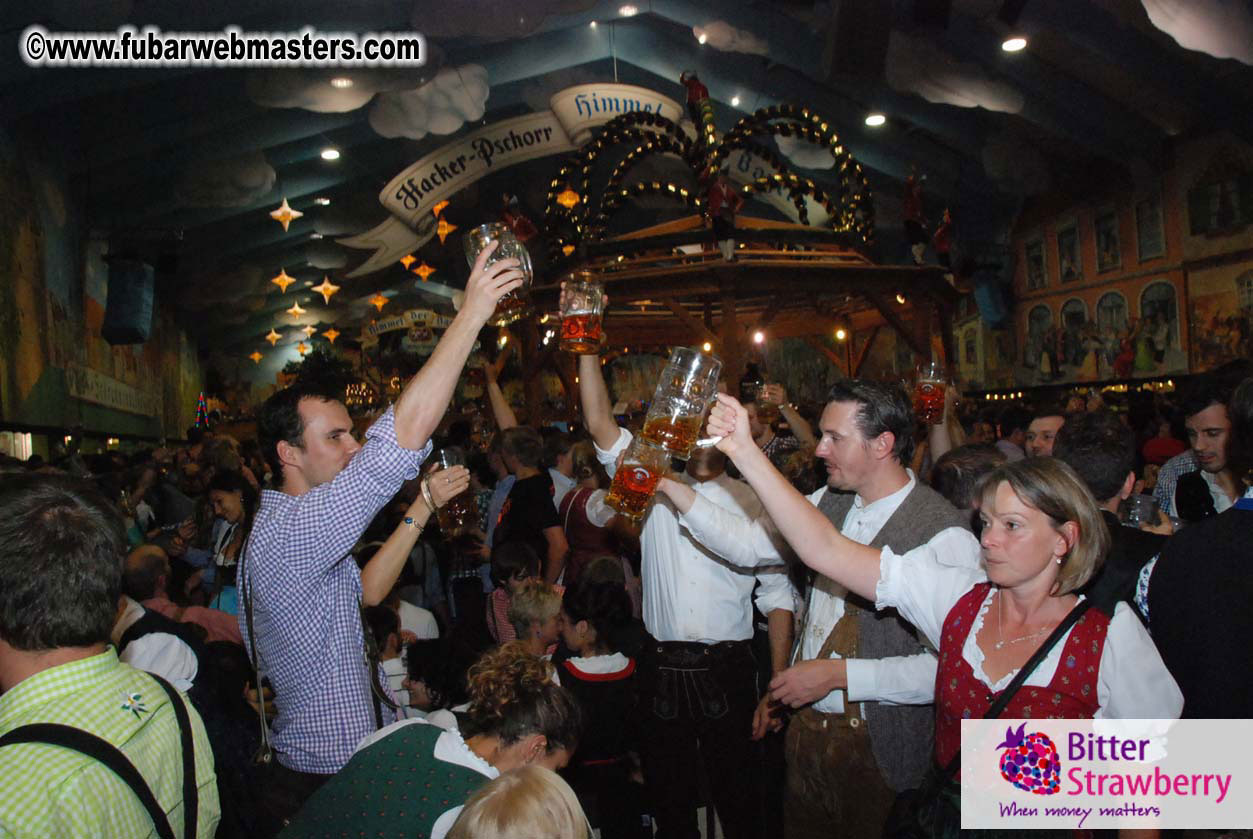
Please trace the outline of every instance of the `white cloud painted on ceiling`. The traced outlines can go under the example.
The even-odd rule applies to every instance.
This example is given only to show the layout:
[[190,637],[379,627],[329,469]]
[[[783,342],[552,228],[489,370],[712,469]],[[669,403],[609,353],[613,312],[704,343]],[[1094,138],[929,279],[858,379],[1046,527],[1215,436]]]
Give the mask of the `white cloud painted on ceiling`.
[[276,181],[276,172],[260,150],[238,156],[193,162],[182,172],[175,189],[176,196],[183,207],[235,207],[246,206],[265,198],[272,190]]
[[736,28],[723,20],[714,20],[702,25],[692,27],[693,35],[699,40],[703,34],[705,44],[721,51],[767,56],[769,52],[769,46],[766,41],[749,31]]
[[774,138],[781,154],[797,167],[808,169],[830,169],[834,167],[835,159],[830,150],[803,139],[782,136]]
[[[367,104],[378,94],[415,88],[432,79],[439,68],[441,53],[433,49],[426,65],[420,68],[390,68],[378,69],[356,68],[278,69],[254,71],[249,75],[246,86],[249,97],[256,104],[273,108],[298,108],[319,113],[344,113],[356,110]],[[335,87],[330,81],[337,78],[349,79],[353,83],[347,87]]]
[[424,0],[415,4],[412,20],[414,28],[430,38],[445,38],[468,37],[490,40],[527,35],[536,30],[548,16],[575,14],[595,7],[595,0],[512,0],[504,4],[496,0]]
[[1182,47],[1207,54],[1220,59],[1233,58],[1247,65],[1253,65],[1253,8],[1244,0],[1142,0],[1143,7],[1154,26],[1169,35]]
[[479,65],[470,64],[443,70],[431,81],[413,90],[380,94],[369,112],[369,123],[379,135],[388,138],[405,137],[419,140],[429,134],[445,135],[455,133],[466,121],[475,121],[483,117],[489,90],[487,69]]
[[1022,93],[1008,83],[994,78],[976,63],[961,61],[929,40],[893,30],[890,35],[886,64],[886,75],[889,85],[897,91],[915,93],[930,102],[968,108],[981,107],[988,110],[1015,114],[1021,112],[1025,101]]

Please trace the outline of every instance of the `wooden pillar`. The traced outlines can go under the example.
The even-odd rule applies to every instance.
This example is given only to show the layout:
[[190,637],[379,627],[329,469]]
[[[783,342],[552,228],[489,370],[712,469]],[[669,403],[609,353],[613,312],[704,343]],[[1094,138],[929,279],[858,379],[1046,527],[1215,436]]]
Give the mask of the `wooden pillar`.
[[722,374],[728,384],[729,389],[735,387],[744,374],[746,365],[743,331],[739,327],[737,317],[737,305],[734,293],[730,291],[724,291],[721,298],[722,316],[719,331],[719,337],[723,369]]
[[532,319],[524,319],[515,326],[518,343],[519,361],[522,366],[524,403],[527,413],[527,423],[538,427],[543,400],[542,382],[537,374],[541,368],[538,328]]

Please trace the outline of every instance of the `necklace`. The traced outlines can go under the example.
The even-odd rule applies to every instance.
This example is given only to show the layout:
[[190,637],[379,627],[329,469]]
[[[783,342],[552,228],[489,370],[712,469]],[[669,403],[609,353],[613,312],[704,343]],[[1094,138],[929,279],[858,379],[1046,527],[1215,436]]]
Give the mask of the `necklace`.
[[998,639],[993,646],[994,650],[1001,650],[1006,646],[1039,637],[1049,631],[1051,627],[1045,627],[1035,632],[1011,639],[1005,640],[1003,634],[1003,605],[1002,592],[998,589],[997,595],[998,605]]

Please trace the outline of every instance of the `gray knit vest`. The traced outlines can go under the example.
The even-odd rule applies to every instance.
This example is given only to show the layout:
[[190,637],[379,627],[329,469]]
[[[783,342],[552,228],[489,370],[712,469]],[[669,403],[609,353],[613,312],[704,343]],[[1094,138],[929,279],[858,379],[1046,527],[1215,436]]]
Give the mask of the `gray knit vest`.
[[[896,791],[918,786],[928,766],[934,732],[934,706],[890,706],[878,702],[865,702],[863,706],[874,756],[885,781]],[[942,531],[952,527],[969,528],[969,524],[947,500],[920,482],[914,487],[868,545],[875,548],[890,547],[895,554],[902,554],[924,544]],[[892,609],[875,611],[874,604],[849,592],[844,599],[854,606],[857,623],[857,658],[872,659],[913,655],[925,650],[913,627]],[[853,502],[854,494],[829,491],[820,500],[818,507],[837,529],[841,529]],[[812,585],[820,590],[833,594],[832,581],[819,575]]]

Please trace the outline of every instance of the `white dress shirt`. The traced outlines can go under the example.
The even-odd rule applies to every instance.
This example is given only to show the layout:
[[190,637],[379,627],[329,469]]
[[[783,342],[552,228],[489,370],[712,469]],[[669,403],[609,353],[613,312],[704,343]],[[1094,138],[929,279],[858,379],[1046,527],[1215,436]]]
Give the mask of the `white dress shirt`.
[[[643,618],[648,632],[659,641],[715,643],[750,639],[753,633],[750,597],[758,580],[761,584],[756,596],[756,605],[764,615],[776,609],[795,610],[795,592],[783,566],[754,570],[735,566],[699,543],[680,522],[677,510],[665,495],[659,495],[646,515],[641,536],[643,603]],[[679,478],[699,496],[750,521],[762,512],[760,501],[748,485],[724,475],[699,483],[685,473]],[[616,471],[616,458],[633,440],[630,432],[621,428],[619,439],[608,451],[596,448],[598,459],[611,475]]]
[[[850,659],[846,666],[848,690],[836,690],[812,704],[821,713],[844,713],[844,701],[878,701],[896,704],[928,704],[933,701],[937,659],[931,652],[880,659]],[[748,567],[782,562],[787,548],[767,515],[751,521],[698,499],[681,520],[701,542],[734,564]],[[832,594],[811,586],[808,606],[797,652],[801,660],[815,660],[837,622],[844,616],[847,588],[831,583]],[[894,493],[868,504],[857,494],[841,526],[841,534],[861,544],[869,544],[917,484],[912,471],[906,484]],[[944,529],[929,542],[945,560],[960,566],[977,567],[981,558],[979,544],[968,530],[956,527]],[[828,489],[824,486],[807,497],[816,508]]]
[[553,500],[554,506],[559,512],[561,503],[565,496],[576,486],[576,482],[574,478],[568,477],[555,468],[549,467],[548,471],[553,483]]
[[[1097,681],[1098,719],[1178,719],[1184,700],[1144,626],[1125,602],[1119,602],[1111,619],[1101,657]],[[901,556],[886,548],[881,552],[880,579],[875,593],[878,608],[894,607],[934,644],[938,644],[946,616],[959,599],[977,584],[988,580],[983,568],[964,568],[940,563],[932,545],[924,545]],[[963,646],[963,656],[977,678],[993,692],[1005,689],[1017,671],[1012,671],[993,683],[983,671],[984,654],[975,641],[995,588],[987,596]],[[1072,627],[1026,680],[1024,686],[1045,687],[1051,682],[1061,661],[1062,652]]]

